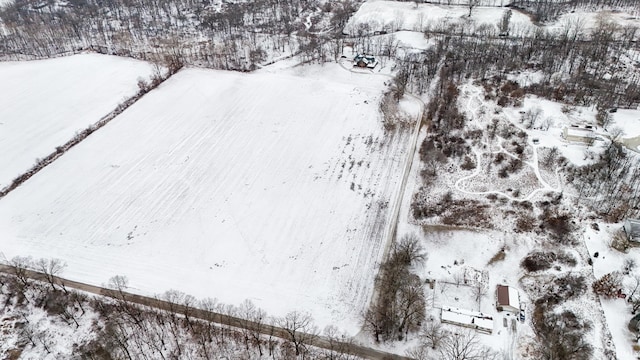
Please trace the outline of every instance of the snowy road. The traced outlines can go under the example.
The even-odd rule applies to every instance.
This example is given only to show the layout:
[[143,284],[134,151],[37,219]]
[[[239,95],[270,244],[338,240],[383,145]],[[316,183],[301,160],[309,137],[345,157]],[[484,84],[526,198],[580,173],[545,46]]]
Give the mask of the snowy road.
[[[188,313],[190,317],[232,327],[257,331],[265,335],[278,337],[289,341],[290,337],[284,328],[264,324],[260,324],[233,316],[229,315],[200,309],[188,308],[180,304],[176,304],[153,297],[147,297],[123,291],[119,291],[70,280],[54,276],[55,283],[69,289],[74,289],[102,296],[106,296],[119,299],[125,298],[129,302],[166,311],[174,311],[180,313]],[[330,350],[344,349],[344,353],[354,354],[365,359],[380,360],[410,360],[409,358],[350,343],[332,340],[316,335],[310,335],[309,340],[309,345]],[[30,279],[46,282],[48,277],[41,273],[27,270],[26,274]],[[9,274],[15,274],[15,269],[10,266],[0,264],[0,271]]]

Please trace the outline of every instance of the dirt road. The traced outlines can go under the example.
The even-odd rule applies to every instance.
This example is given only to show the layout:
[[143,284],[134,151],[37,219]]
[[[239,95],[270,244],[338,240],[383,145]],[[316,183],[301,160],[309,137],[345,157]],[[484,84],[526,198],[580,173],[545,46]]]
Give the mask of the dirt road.
[[[129,302],[158,309],[180,313],[188,312],[190,317],[228,326],[256,331],[256,330],[265,335],[271,335],[282,339],[289,340],[291,336],[282,328],[264,324],[259,324],[251,321],[228,315],[185,306],[154,298],[131,293],[118,291],[58,277],[54,277],[54,281],[59,285],[64,285],[65,287],[98,295],[121,299],[123,297]],[[411,360],[410,358],[389,353],[347,342],[332,341],[321,336],[313,335],[309,337],[308,345],[326,349],[348,353],[367,359],[378,360]],[[27,270],[26,274],[30,279],[46,282],[47,278],[43,273]],[[14,267],[0,264],[0,273],[15,274]]]

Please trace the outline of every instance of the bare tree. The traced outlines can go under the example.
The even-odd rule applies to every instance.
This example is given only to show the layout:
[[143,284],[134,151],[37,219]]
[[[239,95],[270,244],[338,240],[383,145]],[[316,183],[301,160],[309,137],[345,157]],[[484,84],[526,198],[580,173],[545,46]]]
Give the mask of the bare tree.
[[373,304],[363,315],[364,329],[373,335],[376,342],[380,342],[384,324],[380,319],[382,314],[379,314],[379,306]]
[[500,31],[500,35],[508,35],[509,33],[510,20],[511,20],[512,13],[511,9],[508,9],[508,10],[504,12],[500,22],[500,27],[499,25]]
[[426,306],[424,294],[424,288],[422,283],[417,275],[411,274],[407,280],[406,284],[399,289],[399,297],[397,306],[400,323],[398,329],[400,333],[404,331],[405,338],[408,335],[409,331],[417,330],[425,318],[425,310]]
[[40,272],[44,274],[47,281],[53,290],[55,291],[55,278],[66,268],[66,264],[63,260],[54,258],[50,259],[41,258],[35,262],[35,269]]
[[310,314],[295,311],[289,313],[283,318],[278,319],[277,322],[278,326],[284,329],[289,336],[289,339],[295,348],[296,356],[306,353],[306,347],[310,339],[316,336],[316,328],[313,324],[313,320]]
[[473,288],[473,293],[474,291],[475,298],[478,303],[478,307],[480,310],[481,301],[484,296],[488,293],[488,289],[485,283],[481,281],[477,281]]
[[417,360],[430,360],[429,352],[426,347],[422,345],[418,345],[409,349],[406,351],[406,355],[411,358]]
[[325,327],[322,333],[329,343],[329,348],[324,353],[324,359],[331,360],[344,360],[355,359],[355,356],[349,354],[349,346],[351,343],[350,337],[343,333],[339,331],[337,327],[332,325]]
[[10,264],[13,268],[13,272],[16,277],[24,286],[28,286],[28,273],[29,269],[33,268],[33,261],[31,257],[25,257],[17,256],[11,259]]
[[439,349],[440,358],[444,360],[496,360],[498,356],[494,351],[480,343],[477,337],[477,333],[470,331],[466,331],[458,333],[452,333],[443,339],[442,343]]
[[478,5],[480,1],[478,0],[469,0],[468,4],[469,12],[468,17],[471,17],[472,13],[472,10]]
[[632,302],[633,300],[633,298],[637,290],[640,286],[640,275],[634,275],[633,277],[635,284],[633,289],[629,295],[628,294],[627,300],[628,302]]
[[418,237],[414,234],[407,234],[402,237],[398,243],[394,243],[392,250],[396,259],[401,263],[408,266],[423,262],[427,260],[427,255],[422,246]]
[[125,296],[124,297],[124,293],[128,286],[128,278],[125,276],[119,275],[117,275],[110,278],[107,284],[107,288],[115,290],[118,294],[121,299],[124,300]]
[[439,347],[443,340],[447,337],[447,333],[443,329],[441,323],[434,320],[428,322],[424,325],[420,334],[420,337],[426,346],[430,347],[435,350]]

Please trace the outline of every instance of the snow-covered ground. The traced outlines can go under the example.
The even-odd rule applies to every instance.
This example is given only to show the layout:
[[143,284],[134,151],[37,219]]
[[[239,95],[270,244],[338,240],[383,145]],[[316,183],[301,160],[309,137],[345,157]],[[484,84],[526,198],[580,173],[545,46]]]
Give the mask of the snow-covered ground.
[[431,40],[427,40],[423,34],[418,32],[412,31],[399,31],[392,34],[399,45],[399,48],[404,49],[408,51],[418,51],[427,49],[435,44],[435,41]]
[[[589,163],[593,159],[586,155],[587,150],[597,152],[607,145],[606,137],[607,133],[602,129],[596,126],[596,111],[594,107],[566,107],[561,103],[528,95],[523,99],[521,107],[508,107],[503,109],[504,116],[512,123],[525,130],[530,136],[530,142],[536,139],[540,147],[552,148],[556,146],[562,155],[578,166]],[[594,134],[601,134],[591,146],[581,143],[569,142],[562,138],[563,128],[582,124],[594,125]],[[522,119],[527,112],[540,112],[530,128],[525,128]]]
[[[358,34],[360,29],[365,35],[377,31],[393,31],[406,30],[420,32],[428,29],[434,31],[442,30],[452,27],[456,29],[463,28],[468,31],[475,29],[474,33],[478,34],[487,26],[495,31],[499,30],[499,25],[503,16],[509,9],[504,7],[482,6],[474,7],[469,17],[469,6],[452,6],[411,2],[401,2],[382,0],[369,0],[364,2],[345,27],[344,32],[354,35]],[[557,20],[543,24],[534,24],[526,14],[512,9],[512,14],[510,20],[509,33],[513,35],[524,34],[532,34],[538,27],[555,32],[561,32],[567,29],[572,33],[578,30],[584,35],[588,35],[596,27],[600,21],[611,22],[623,27],[640,27],[640,18],[631,14],[621,11],[578,11],[561,15]]]
[[[619,252],[609,246],[615,232],[622,228],[622,224],[609,224],[599,223],[599,232],[589,227],[585,230],[584,239],[593,261],[593,269],[596,280],[604,275],[613,271],[622,271],[625,260],[632,259],[636,264],[640,263],[640,253],[637,248],[631,248],[627,254]],[[601,302],[604,313],[607,319],[616,349],[616,354],[619,360],[631,360],[637,358],[637,354],[633,350],[635,336],[628,329],[628,324],[632,317],[630,304],[624,299],[606,299],[602,298]],[[640,277],[640,272],[635,267],[630,274],[623,279],[623,293],[629,295],[635,287],[634,277]],[[593,257],[595,253],[599,253],[597,257]]]
[[[423,276],[428,279],[436,279],[436,284],[433,290],[427,290],[433,298],[434,307],[450,306],[484,313],[494,318],[494,329],[491,335],[479,334],[480,341],[498,351],[502,350],[513,358],[518,352],[518,338],[522,336],[533,336],[533,331],[528,320],[524,323],[517,321],[515,332],[511,325],[511,319],[517,319],[512,313],[496,311],[496,285],[506,285],[518,288],[518,280],[524,274],[518,263],[536,243],[527,236],[504,233],[500,231],[479,231],[436,228],[425,228],[425,243],[429,256]],[[488,276],[481,281],[485,286],[485,293],[478,302],[475,291],[476,283],[470,275],[475,271],[485,271]],[[491,258],[504,248],[505,256],[503,260],[490,263]],[[522,302],[531,303],[520,288],[519,293]],[[503,327],[503,318],[508,319],[508,327]],[[454,325],[447,325],[454,331],[461,328]],[[440,315],[436,308],[435,314]],[[466,278],[467,284],[463,284]]]
[[618,109],[615,113],[611,113],[612,121],[608,126],[609,128],[616,127],[620,128],[623,132],[622,137],[625,138],[634,138],[640,136],[640,110],[630,109]]
[[600,22],[609,22],[617,24],[622,27],[640,27],[640,18],[631,14],[621,11],[582,11],[578,10],[573,12],[561,15],[557,20],[546,25],[547,29],[561,31],[567,28],[574,29],[572,30],[579,29],[584,32],[589,33],[598,26]]
[[[468,27],[472,24],[476,26],[483,24],[494,26],[498,25],[503,15],[508,9],[496,7],[474,7],[470,18],[468,6],[451,6],[427,4],[419,4],[412,2],[402,2],[379,0],[369,0],[361,5],[359,9],[350,19],[345,28],[345,32],[351,34],[358,34],[358,28],[365,24],[369,26],[370,32],[383,30],[390,31],[402,30],[421,31],[428,29],[436,30],[441,26],[447,26],[451,25]],[[526,28],[533,25],[529,17],[513,10],[510,22],[514,28]]]
[[111,56],[92,54],[82,54],[73,56],[40,61],[8,62],[0,62],[0,153],[0,188],[9,184],[12,180],[35,164],[37,158],[46,156],[70,139],[79,131],[94,123],[111,111],[124,99],[138,92],[137,82],[139,77],[148,79],[152,73],[152,66],[145,62]]
[[[484,226],[494,230],[477,230],[442,226],[435,217],[416,223],[409,207],[413,199],[405,195],[401,219],[408,221],[399,225],[400,233],[416,233],[422,236],[429,258],[421,275],[422,279],[436,279],[436,286],[432,294],[434,309],[431,314],[435,319],[439,317],[438,306],[452,306],[490,314],[494,320],[494,332],[490,335],[479,335],[482,342],[503,353],[509,358],[519,358],[529,353],[531,344],[535,342],[531,319],[534,306],[528,288],[537,275],[544,281],[557,276],[571,274],[584,274],[591,281],[591,268],[588,264],[588,252],[594,252],[581,245],[569,250],[577,262],[576,266],[554,269],[543,275],[526,273],[520,265],[521,259],[531,251],[549,248],[549,239],[545,234],[532,231],[516,232],[509,215],[500,215],[504,208],[499,202],[491,203],[491,217]],[[525,132],[527,137],[517,135],[524,147],[522,154],[523,170],[502,179],[492,175],[487,166],[477,166],[472,170],[463,170],[456,166],[441,166],[438,172],[443,173],[428,186],[427,190],[418,190],[423,184],[419,175],[425,165],[415,160],[407,191],[435,199],[450,191],[454,199],[478,200],[480,205],[486,203],[486,194],[495,194],[501,198],[512,199],[510,211],[520,211],[514,204],[529,200],[534,203],[548,199],[550,194],[563,193],[568,199],[572,192],[570,188],[564,188],[558,175],[540,163],[549,148],[556,147],[571,162],[581,165],[589,161],[584,154],[598,151],[608,141],[604,139],[591,146],[568,142],[560,137],[563,127],[573,124],[591,124],[595,122],[596,109],[585,107],[566,107],[559,103],[528,95],[518,101],[519,105],[501,107],[496,105],[496,99],[488,99],[482,87],[471,81],[459,87],[458,107],[467,117],[466,130],[485,129],[483,136],[469,142],[472,152],[469,156],[476,154],[502,153],[511,158],[515,153],[511,144],[514,137],[504,138],[506,131]],[[601,307],[596,297],[590,291],[568,302],[561,307],[593,322],[593,329],[583,335],[593,344],[595,357],[600,359],[609,347],[607,343],[608,329],[616,326],[615,318],[609,317],[605,304]],[[526,320],[522,324],[515,316],[495,310],[495,290],[498,283],[513,286],[520,290],[521,301],[526,305]],[[474,286],[457,285],[466,270],[468,274],[473,269],[487,272],[487,293],[479,304],[476,299]],[[495,139],[491,140],[486,135],[486,128],[495,119],[500,126]],[[530,111],[540,112],[529,127],[521,118]],[[539,81],[537,74],[528,73],[528,81]],[[602,128],[595,127],[595,133],[604,137]],[[614,339],[618,329],[611,329]],[[514,76],[512,80],[520,82],[520,77]],[[461,328],[447,325],[452,330]],[[525,183],[524,179],[531,179],[531,183]],[[530,214],[535,215],[535,207]]]
[[248,298],[275,317],[293,310],[309,311],[320,326],[333,324],[349,332],[357,332],[361,324],[360,315],[370,299],[377,263],[383,252],[382,236],[391,194],[395,191],[401,172],[408,135],[385,136],[377,106],[387,77],[350,73],[335,64],[252,74],[192,69],[181,71],[119,116],[0,201],[0,248],[7,259],[17,255],[63,259],[69,264],[63,276],[97,285],[118,274],[128,276],[132,291],[149,295],[175,288],[200,298],[214,297],[225,303],[238,304]]

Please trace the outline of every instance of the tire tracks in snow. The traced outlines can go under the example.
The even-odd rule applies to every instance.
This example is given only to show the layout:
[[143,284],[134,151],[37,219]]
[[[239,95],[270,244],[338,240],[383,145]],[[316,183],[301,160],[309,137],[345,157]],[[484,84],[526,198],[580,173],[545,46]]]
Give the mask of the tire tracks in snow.
[[[402,177],[395,192],[389,200],[393,203],[391,213],[388,219],[383,235],[383,251],[382,260],[387,259],[392,244],[396,238],[397,228],[402,201],[404,199],[406,187],[414,159],[425,107],[425,103],[417,96],[405,91],[404,95],[412,99],[418,103],[419,107],[419,111],[416,115],[415,124],[408,149],[403,168]],[[369,72],[356,71],[352,68],[346,67],[342,61],[338,61],[339,65],[344,69],[352,73],[368,76],[374,75],[383,76],[390,79],[394,78],[392,75]],[[369,303],[374,302],[378,295],[377,280],[374,286],[374,290]],[[435,78],[433,81],[436,82]]]

